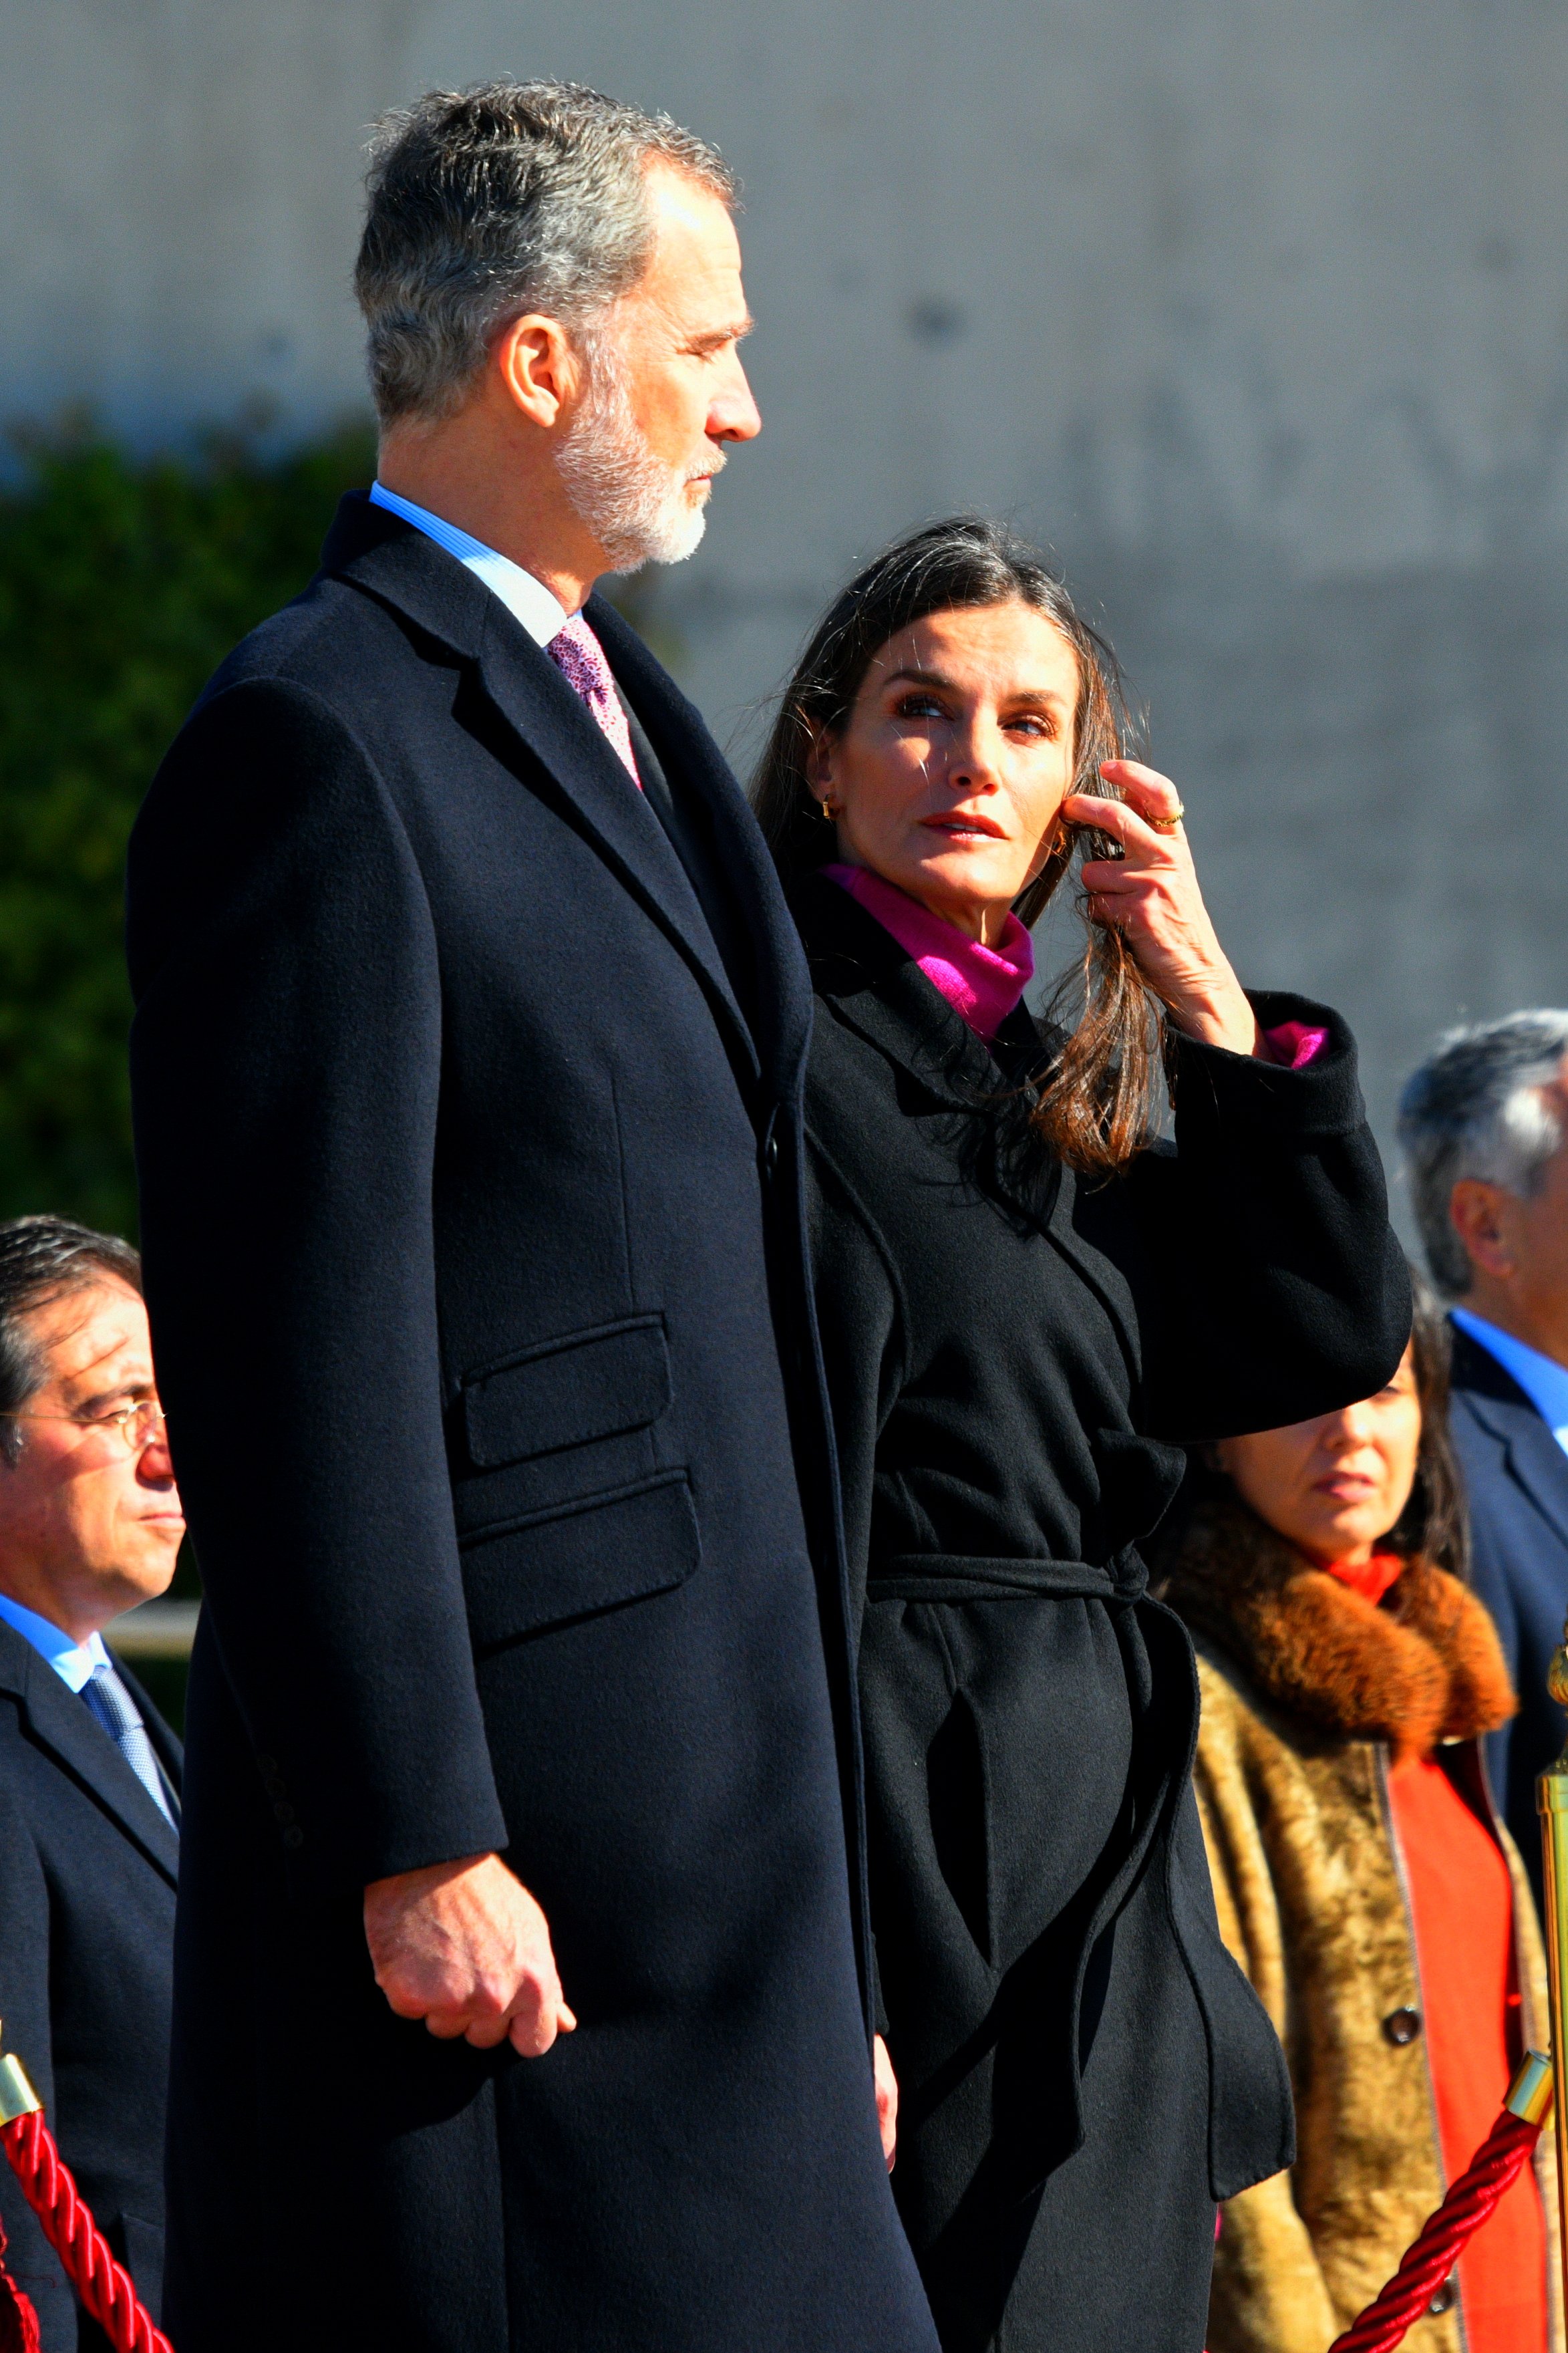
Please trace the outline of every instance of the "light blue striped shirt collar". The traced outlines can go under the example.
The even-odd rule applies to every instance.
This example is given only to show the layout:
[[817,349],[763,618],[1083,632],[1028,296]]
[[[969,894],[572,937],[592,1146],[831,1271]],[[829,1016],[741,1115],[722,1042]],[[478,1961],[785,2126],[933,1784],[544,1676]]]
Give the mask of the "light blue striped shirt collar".
[[394,512],[440,544],[497,596],[538,645],[546,647],[570,617],[552,593],[522,567],[442,518],[376,483],[369,492],[371,502]]
[[0,1592],[0,1617],[11,1624],[54,1669],[69,1689],[79,1694],[100,1667],[109,1668],[112,1663],[100,1634],[95,1631],[81,1644],[51,1621]]
[[1568,1369],[1488,1321],[1459,1306],[1450,1310],[1453,1322],[1492,1356],[1525,1393],[1547,1424],[1560,1446],[1568,1453]]

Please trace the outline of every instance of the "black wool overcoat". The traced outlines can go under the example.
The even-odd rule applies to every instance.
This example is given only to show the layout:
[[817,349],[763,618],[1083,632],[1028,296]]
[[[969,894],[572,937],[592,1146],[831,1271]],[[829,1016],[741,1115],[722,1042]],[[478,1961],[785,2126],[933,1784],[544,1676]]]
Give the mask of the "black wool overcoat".
[[1138,1547],[1173,1495],[1185,1461],[1177,1442],[1290,1422],[1375,1390],[1391,1376],[1408,1336],[1409,1293],[1342,1024],[1295,997],[1256,998],[1264,1022],[1303,1018],[1331,1032],[1321,1059],[1300,1072],[1177,1041],[1174,1148],[1146,1151],[1117,1182],[1089,1183],[1028,1148],[1020,1086],[1042,1043],[1021,1008],[989,1052],[892,939],[836,884],[810,876],[793,893],[818,998],[806,1102],[817,1310],[837,1433],[866,1747],[873,1923],[882,2017],[902,2093],[895,2189],[949,2353],[1200,2353],[1216,2202],[1291,2160],[1293,2122],[1284,2063],[1266,2017],[1220,1942],[1190,1778],[1198,1699],[1190,1641],[1173,1614],[1149,1598]]
[[[178,1838],[106,1730],[31,1644],[8,1623],[0,1621],[0,2007],[5,2049],[23,2061],[79,2190],[155,2318],[161,2308],[164,2253],[163,2125],[167,2087]],[[7,2240],[6,2265],[34,2301],[46,2353],[103,2353],[108,2340],[77,2305],[61,2267],[6,2163],[0,2158],[0,2218]],[[159,1757],[176,1792],[182,1778],[180,1744],[126,1667],[121,1666]]]
[[[482,584],[429,540],[355,494],[346,501],[309,592],[248,638],[214,679],[155,780],[131,847],[132,1081],[149,1309],[171,1440],[207,1592],[192,1679],[170,2135],[170,2323],[179,2352],[536,2353],[928,2353],[932,2328],[881,2165],[858,1965],[852,1684],[805,1276],[800,1109],[811,997],[798,944],[751,814],[697,715],[610,607],[587,607],[625,695],[704,855],[728,967],[673,838],[554,666]],[[393,2016],[373,1981],[361,1920],[366,1882],[496,1848],[541,1900],[579,2029],[537,2063],[447,2043]]]

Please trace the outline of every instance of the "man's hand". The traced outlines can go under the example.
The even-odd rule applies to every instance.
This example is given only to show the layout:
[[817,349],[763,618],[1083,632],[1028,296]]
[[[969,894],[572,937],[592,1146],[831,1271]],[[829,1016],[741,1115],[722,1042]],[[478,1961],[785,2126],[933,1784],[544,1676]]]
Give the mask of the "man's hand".
[[559,2032],[572,2032],[577,2021],[564,2001],[544,1915],[531,1895],[494,1853],[391,1876],[366,1886],[363,1922],[376,1981],[397,2016],[424,2020],[429,2031],[442,2039],[463,2038],[477,2048],[489,2049],[509,2040],[521,2056],[538,2057],[550,2050]]
[[883,2152],[889,2172],[893,2169],[896,2153],[899,2094],[898,2083],[884,2039],[879,2033],[874,2040],[874,2072],[877,2105]]

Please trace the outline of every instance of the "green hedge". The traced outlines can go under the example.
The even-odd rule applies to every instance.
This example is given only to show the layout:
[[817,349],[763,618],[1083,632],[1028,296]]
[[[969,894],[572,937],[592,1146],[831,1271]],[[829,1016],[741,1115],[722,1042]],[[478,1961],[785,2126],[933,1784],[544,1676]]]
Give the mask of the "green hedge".
[[51,1208],[129,1235],[136,1229],[124,1051],[130,1012],[121,951],[121,871],[128,828],[159,759],[206,677],[237,639],[308,581],[340,492],[372,477],[374,444],[357,427],[279,459],[241,439],[210,443],[195,457],[135,459],[103,438],[79,431],[29,441],[20,450],[20,471],[0,496],[0,1216]]

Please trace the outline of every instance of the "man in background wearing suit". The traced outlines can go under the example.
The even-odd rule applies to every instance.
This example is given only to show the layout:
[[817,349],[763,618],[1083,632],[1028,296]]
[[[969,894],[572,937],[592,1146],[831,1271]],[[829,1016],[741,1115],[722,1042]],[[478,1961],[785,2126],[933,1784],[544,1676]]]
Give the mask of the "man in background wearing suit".
[[[52,1217],[31,1217],[0,1223],[0,2005],[5,2048],[23,2059],[79,2186],[154,2316],[161,2302],[164,2206],[163,2171],[181,1771],[180,1746],[133,1678],[111,1661],[100,1630],[126,1609],[167,1589],[184,1528],[156,1393],[137,1254],[122,1242]],[[6,2166],[0,2162],[0,2213],[9,2242],[8,2265],[38,2310],[45,2353],[77,2353],[107,2341],[77,2306],[58,2261]]]
[[1408,1082],[1401,1100],[1400,1132],[1432,1277],[1455,1303],[1451,1424],[1467,1490],[1473,1540],[1473,1583],[1495,1618],[1521,1703],[1519,1715],[1488,1742],[1492,1784],[1541,1896],[1541,1844],[1533,1783],[1563,1746],[1564,1713],[1546,1694],[1546,1672],[1568,1612],[1568,1011],[1534,1010],[1450,1033]]
[[810,982],[760,830],[706,728],[594,582],[694,548],[714,475],[760,424],[737,351],[748,323],[727,168],[691,133],[576,88],[496,85],[424,99],[381,142],[356,278],[383,433],[377,486],[344,500],[313,585],[224,664],[168,755],[136,827],[128,875],[134,1107],[153,1336],[206,1595],[191,1678],[170,2117],[170,2333],[183,2353],[934,2353],[934,2334],[887,2183],[871,2058],[852,1667],[824,1395],[805,1275],[801,1127]]

